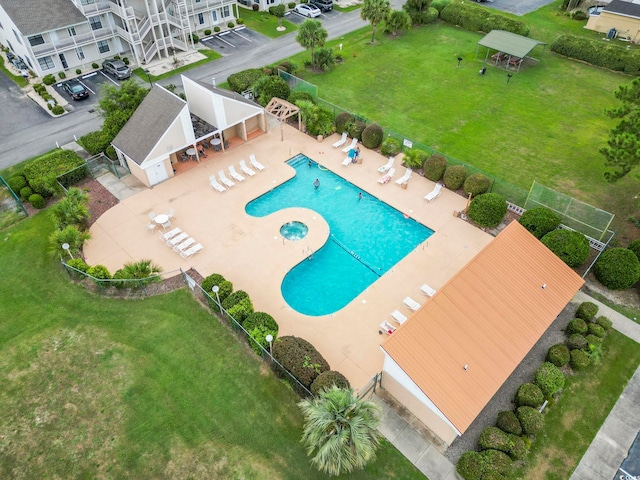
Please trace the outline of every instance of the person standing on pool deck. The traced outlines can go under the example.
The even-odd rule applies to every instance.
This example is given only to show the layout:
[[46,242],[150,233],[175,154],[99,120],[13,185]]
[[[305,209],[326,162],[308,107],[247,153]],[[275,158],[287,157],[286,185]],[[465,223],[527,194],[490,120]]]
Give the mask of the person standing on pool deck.
[[319,188],[320,184],[320,182],[318,178],[316,178],[316,179],[313,183],[314,188],[317,190]]

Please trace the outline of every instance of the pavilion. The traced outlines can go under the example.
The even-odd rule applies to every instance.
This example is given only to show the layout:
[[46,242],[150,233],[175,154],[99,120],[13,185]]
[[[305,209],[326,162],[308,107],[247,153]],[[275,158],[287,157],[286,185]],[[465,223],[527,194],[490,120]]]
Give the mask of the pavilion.
[[547,43],[502,30],[493,30],[477,42],[476,59],[477,59],[480,46],[486,47],[485,63],[489,59],[489,55],[492,50],[496,51],[491,57],[497,67],[503,60],[505,63],[505,70],[512,66],[518,73],[522,63],[525,58],[529,58],[535,61],[540,60],[529,56],[530,52],[538,45],[543,45],[543,53]]

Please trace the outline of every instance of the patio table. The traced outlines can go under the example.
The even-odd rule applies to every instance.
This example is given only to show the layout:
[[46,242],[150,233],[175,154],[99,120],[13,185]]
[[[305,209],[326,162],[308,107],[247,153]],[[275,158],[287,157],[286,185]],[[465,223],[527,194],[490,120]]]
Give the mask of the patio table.
[[169,220],[169,216],[166,214],[159,214],[154,218],[154,222],[159,225],[161,225],[165,223]]

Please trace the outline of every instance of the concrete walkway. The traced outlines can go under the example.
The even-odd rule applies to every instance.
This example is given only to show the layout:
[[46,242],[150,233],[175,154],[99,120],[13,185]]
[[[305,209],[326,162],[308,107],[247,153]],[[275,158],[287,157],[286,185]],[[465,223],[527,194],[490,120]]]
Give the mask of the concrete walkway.
[[[620,465],[625,458],[637,434],[640,430],[640,410],[638,406],[640,402],[640,366],[629,382],[572,475],[569,480],[611,480],[615,478]],[[615,311],[582,292],[578,292],[574,300],[578,302],[590,301],[599,306],[598,316],[605,316],[611,320],[614,328],[635,341],[640,343],[640,325]]]

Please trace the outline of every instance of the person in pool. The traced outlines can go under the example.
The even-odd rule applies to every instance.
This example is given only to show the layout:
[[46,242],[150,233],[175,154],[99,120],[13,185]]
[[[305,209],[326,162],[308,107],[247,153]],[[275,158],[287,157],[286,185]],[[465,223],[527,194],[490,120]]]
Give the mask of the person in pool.
[[316,179],[313,183],[314,188],[317,190],[319,188],[320,184],[320,182],[318,178],[316,178]]

